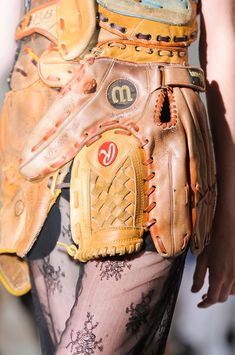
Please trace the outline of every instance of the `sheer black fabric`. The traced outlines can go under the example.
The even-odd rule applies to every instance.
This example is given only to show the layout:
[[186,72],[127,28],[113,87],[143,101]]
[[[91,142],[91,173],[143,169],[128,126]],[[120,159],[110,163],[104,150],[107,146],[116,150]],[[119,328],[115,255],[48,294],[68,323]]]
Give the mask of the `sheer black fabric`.
[[[147,250],[128,256],[103,258],[83,263],[75,262],[61,247],[55,246],[57,239],[67,244],[72,244],[70,227],[68,194],[66,198],[62,195],[58,201],[54,211],[49,215],[47,223],[51,223],[52,229],[44,228],[40,236],[45,242],[52,237],[54,247],[49,250],[44,243],[35,245],[30,258],[30,266],[33,283],[33,291],[36,313],[40,332],[43,355],[89,354],[103,354],[107,355],[124,354],[155,354],[160,355],[164,354],[165,345],[182,275],[185,255],[176,258],[166,259],[162,257],[155,251]],[[61,226],[59,233],[57,224]],[[35,259],[32,255],[40,257]],[[52,226],[56,226],[54,232]]]

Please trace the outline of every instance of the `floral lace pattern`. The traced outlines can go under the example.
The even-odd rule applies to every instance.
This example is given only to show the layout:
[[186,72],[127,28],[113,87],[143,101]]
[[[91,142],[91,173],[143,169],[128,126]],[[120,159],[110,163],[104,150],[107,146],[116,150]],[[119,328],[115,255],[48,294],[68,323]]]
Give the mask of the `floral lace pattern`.
[[61,230],[61,234],[62,238],[70,239],[72,242],[73,238],[72,240],[71,226],[70,221],[70,217],[69,213],[66,213],[64,217],[65,219],[65,221],[62,226]]
[[[50,256],[32,262],[35,281],[41,305],[40,335],[43,340],[43,355],[50,355],[55,353],[59,355],[66,354],[76,355],[121,354],[134,353],[143,355],[152,354],[163,355],[182,274],[184,261],[184,255],[168,261],[154,251],[144,251],[132,256],[109,257],[91,261],[86,263],[75,263],[66,253],[55,247]],[[60,204],[61,212],[61,231],[59,240],[68,244],[72,242],[69,221],[69,202],[63,200]],[[50,347],[51,341],[55,351]]]
[[132,335],[138,333],[144,324],[145,327],[148,322],[149,315],[151,310],[150,307],[151,302],[153,294],[154,294],[154,290],[150,290],[146,295],[142,292],[142,301],[138,304],[134,305],[134,303],[131,303],[129,307],[126,308],[126,313],[129,314],[129,320],[127,324],[126,325],[126,330],[132,333]]
[[99,268],[100,272],[100,280],[106,279],[107,280],[113,278],[117,281],[121,279],[123,273],[126,269],[129,270],[131,269],[131,263],[127,260],[108,260],[104,261],[97,261],[96,263],[96,267]]
[[54,266],[50,264],[50,256],[43,258],[43,262],[42,267],[39,268],[39,269],[41,273],[44,277],[48,293],[49,294],[54,294],[56,290],[57,292],[61,293],[63,288],[60,279],[61,277],[65,277],[65,273],[61,271],[61,267],[59,265],[57,269],[56,270]]
[[73,331],[72,329],[70,336],[71,341],[70,342],[65,348],[69,349],[71,354],[73,355],[77,355],[81,354],[84,355],[88,355],[95,354],[95,350],[99,350],[101,353],[103,350],[103,345],[102,343],[103,341],[101,337],[98,341],[94,332],[94,330],[98,327],[99,323],[98,322],[94,323],[93,319],[95,315],[91,315],[88,311],[87,314],[87,319],[84,324],[84,328],[81,330],[76,332],[75,336]]

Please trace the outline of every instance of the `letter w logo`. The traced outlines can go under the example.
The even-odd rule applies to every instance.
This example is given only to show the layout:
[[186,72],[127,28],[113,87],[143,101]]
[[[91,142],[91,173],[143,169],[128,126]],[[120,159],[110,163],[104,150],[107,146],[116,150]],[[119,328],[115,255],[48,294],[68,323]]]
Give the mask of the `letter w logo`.
[[131,81],[124,79],[120,79],[115,81],[109,86],[107,94],[107,97],[110,104],[117,109],[125,109],[131,106],[135,101],[137,97],[137,90],[135,86]]
[[115,104],[117,103],[121,103],[132,102],[133,100],[131,95],[131,91],[129,87],[130,86],[124,85],[122,86],[117,86],[113,88],[112,93],[112,100]]

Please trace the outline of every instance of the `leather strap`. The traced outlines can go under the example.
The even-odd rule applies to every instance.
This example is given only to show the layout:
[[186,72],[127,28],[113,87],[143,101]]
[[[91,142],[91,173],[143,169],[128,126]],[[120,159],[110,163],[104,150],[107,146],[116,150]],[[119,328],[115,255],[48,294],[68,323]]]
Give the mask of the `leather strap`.
[[204,92],[206,88],[205,83],[205,79],[203,70],[195,67],[180,67],[164,66],[162,69],[162,86],[170,86],[189,87],[198,91],[200,91]]

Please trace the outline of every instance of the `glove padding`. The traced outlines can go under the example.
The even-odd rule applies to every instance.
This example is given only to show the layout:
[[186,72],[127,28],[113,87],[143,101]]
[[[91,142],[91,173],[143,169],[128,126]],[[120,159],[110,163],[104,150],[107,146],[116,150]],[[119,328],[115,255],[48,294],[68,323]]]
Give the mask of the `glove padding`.
[[[214,157],[207,116],[199,95],[193,89],[202,90],[202,75],[191,68],[176,66],[163,67],[156,64],[136,64],[101,58],[87,61],[78,71],[75,77],[58,96],[54,103],[31,134],[22,156],[21,172],[28,180],[41,178],[54,171],[73,158],[85,145],[91,147],[98,142],[98,146],[93,147],[98,159],[101,142],[105,143],[109,142],[104,134],[109,131],[115,144],[114,129],[125,131],[127,138],[119,155],[115,159],[123,165],[123,151],[128,150],[131,140],[137,139],[144,155],[139,152],[142,164],[144,190],[136,188],[135,193],[134,215],[138,216],[137,202],[142,198],[145,203],[142,228],[133,222],[133,230],[143,231],[149,228],[158,252],[167,257],[177,255],[184,251],[191,236],[193,253],[200,253],[208,239],[211,228],[216,198],[216,186]],[[82,244],[79,240],[86,238],[87,232],[83,232],[82,224],[87,226],[83,217],[93,204],[76,204],[80,217],[76,217],[72,228],[74,241]],[[93,245],[95,238],[90,225],[92,243],[89,247],[94,249],[90,254],[86,252],[87,258],[113,254],[114,248],[102,246],[101,251]],[[110,239],[121,238],[123,228],[113,231],[110,225],[105,225],[105,230]],[[95,162],[89,161],[90,170],[85,174],[90,179],[92,170],[99,177],[99,169],[95,167]],[[79,153],[78,157],[82,162],[81,169],[86,169],[88,155]],[[137,168],[132,161],[133,184],[137,187],[135,173]],[[163,82],[163,70],[168,70],[167,82]],[[112,168],[108,165],[105,171],[108,175]],[[83,251],[79,245],[77,258]],[[91,193],[92,182],[87,180]],[[71,204],[72,216],[75,204]],[[124,211],[117,211],[116,217]],[[100,234],[104,232],[101,225]],[[76,183],[81,184],[79,178]]]

